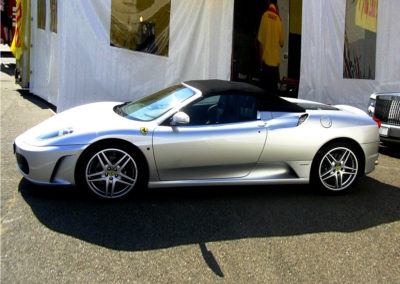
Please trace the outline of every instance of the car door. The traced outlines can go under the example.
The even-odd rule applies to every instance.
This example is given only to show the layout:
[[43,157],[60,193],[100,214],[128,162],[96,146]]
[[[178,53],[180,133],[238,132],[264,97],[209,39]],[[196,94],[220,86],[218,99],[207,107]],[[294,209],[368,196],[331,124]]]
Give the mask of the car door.
[[257,118],[257,103],[255,98],[249,96],[229,95],[221,95],[201,99],[182,110],[190,116],[191,123],[180,126],[172,126],[167,123],[156,128],[153,134],[153,148],[159,176],[161,181],[178,180],[195,180],[208,179],[239,178],[247,175],[255,166],[263,149],[267,134],[265,123]]

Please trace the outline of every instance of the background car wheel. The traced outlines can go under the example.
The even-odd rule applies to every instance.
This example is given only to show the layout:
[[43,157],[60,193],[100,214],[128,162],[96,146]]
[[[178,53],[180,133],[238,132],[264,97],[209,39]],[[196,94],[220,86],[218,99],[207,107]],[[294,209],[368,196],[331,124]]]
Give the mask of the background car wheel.
[[112,147],[109,145],[99,145],[93,147],[83,154],[78,163],[76,174],[78,187],[83,187],[96,196],[106,199],[118,199],[128,196],[137,187],[142,184],[145,177],[144,172],[144,168],[139,154],[129,147],[124,146]]
[[360,175],[363,163],[360,160],[357,149],[352,145],[348,143],[340,143],[331,144],[321,149],[317,154],[313,162],[311,182],[324,192],[333,194],[338,193],[343,193],[349,190],[354,184]]

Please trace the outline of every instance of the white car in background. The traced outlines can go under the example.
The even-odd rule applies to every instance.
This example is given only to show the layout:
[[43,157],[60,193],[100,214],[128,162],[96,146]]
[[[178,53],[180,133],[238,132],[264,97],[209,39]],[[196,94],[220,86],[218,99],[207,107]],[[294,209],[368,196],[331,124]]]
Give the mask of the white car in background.
[[377,121],[380,126],[379,132],[381,141],[392,142],[400,142],[400,93],[390,92],[382,92],[380,93],[375,93],[370,96],[368,111],[369,115],[373,117],[375,121]]

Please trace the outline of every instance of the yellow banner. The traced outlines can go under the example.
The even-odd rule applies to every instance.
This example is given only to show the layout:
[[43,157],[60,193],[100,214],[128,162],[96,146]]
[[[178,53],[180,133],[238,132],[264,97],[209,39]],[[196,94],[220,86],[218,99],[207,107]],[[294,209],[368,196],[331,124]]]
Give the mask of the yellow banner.
[[355,14],[356,22],[355,20],[356,25],[360,27],[376,33],[377,31],[377,27],[378,5],[378,0],[357,0],[356,15]]
[[27,0],[17,0],[16,5],[16,26],[12,44],[10,49],[13,54],[18,61],[22,56],[23,52],[26,48],[25,41],[26,13],[26,8]]

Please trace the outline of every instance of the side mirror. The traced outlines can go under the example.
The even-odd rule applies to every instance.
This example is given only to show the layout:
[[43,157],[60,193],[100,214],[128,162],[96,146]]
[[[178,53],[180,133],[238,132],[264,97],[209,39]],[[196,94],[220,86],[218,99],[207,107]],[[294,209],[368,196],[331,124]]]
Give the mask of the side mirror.
[[170,124],[173,126],[186,125],[190,123],[190,118],[186,113],[182,112],[177,112],[172,118]]

